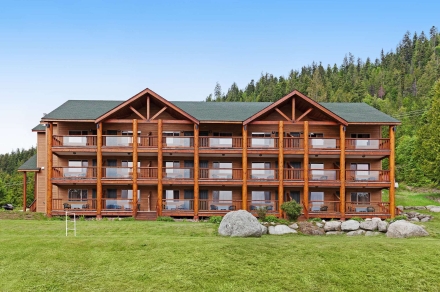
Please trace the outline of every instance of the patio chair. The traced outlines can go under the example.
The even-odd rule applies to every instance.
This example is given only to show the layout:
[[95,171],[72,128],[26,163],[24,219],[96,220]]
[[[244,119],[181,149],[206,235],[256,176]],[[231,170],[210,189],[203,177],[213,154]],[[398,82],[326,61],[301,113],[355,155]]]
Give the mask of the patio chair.
[[68,203],[63,203],[64,210],[65,209],[71,209],[71,205]]
[[210,205],[210,209],[213,210],[218,210],[218,206],[214,205]]

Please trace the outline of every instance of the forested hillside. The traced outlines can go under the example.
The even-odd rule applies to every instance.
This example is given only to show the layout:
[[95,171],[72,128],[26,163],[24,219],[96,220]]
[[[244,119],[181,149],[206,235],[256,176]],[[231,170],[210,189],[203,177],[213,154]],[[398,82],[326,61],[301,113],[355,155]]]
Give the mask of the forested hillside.
[[[0,205],[7,203],[11,203],[15,206],[22,206],[23,186],[23,174],[17,172],[18,167],[20,166],[36,153],[35,147],[28,150],[18,149],[9,153],[0,155]],[[29,205],[33,201],[34,195],[33,181],[34,173],[28,173],[27,176],[28,183],[27,192],[27,204]]]
[[276,77],[268,73],[262,75],[258,81],[251,80],[243,89],[239,89],[236,83],[232,84],[224,94],[219,83],[215,85],[214,93],[207,96],[206,101],[224,102],[245,101],[264,102],[277,100],[296,89],[319,102],[364,102],[402,121],[402,125],[397,128],[397,179],[412,185],[427,185],[440,183],[440,155],[440,134],[439,130],[440,121],[436,121],[440,113],[440,104],[435,109],[434,105],[440,103],[440,84],[434,85],[440,78],[440,35],[436,27],[432,27],[427,35],[423,32],[411,34],[407,31],[394,51],[388,52],[380,51],[380,58],[362,60],[349,53],[343,59],[342,64],[338,64],[324,66],[320,63],[313,63],[298,70],[291,70],[287,77],[282,76]]

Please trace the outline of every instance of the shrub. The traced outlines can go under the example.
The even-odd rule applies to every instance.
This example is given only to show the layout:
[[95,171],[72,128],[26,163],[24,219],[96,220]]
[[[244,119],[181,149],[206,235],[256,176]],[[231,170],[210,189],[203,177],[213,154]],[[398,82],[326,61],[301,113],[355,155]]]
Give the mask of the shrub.
[[220,224],[223,218],[222,216],[211,216],[208,221],[209,223]]
[[358,222],[359,222],[359,223],[364,221],[364,219],[359,217],[353,217],[349,219],[354,220]]
[[315,218],[311,218],[306,221],[310,222],[320,222],[323,220],[321,218],[317,217]]
[[269,216],[266,216],[264,221],[267,222],[271,222],[278,223],[279,221],[279,220],[276,216],[272,215],[267,215]]
[[86,219],[84,215],[80,215],[82,216],[79,216],[78,220],[79,218],[79,221],[86,221]]
[[166,216],[158,216],[156,220],[157,221],[169,222],[173,222],[175,221],[172,217]]
[[291,221],[296,221],[299,216],[301,215],[302,207],[301,205],[296,202],[297,201],[292,200],[284,203],[281,206],[281,208],[286,214]]
[[393,218],[394,219],[389,218],[385,220],[386,222],[391,223],[392,223],[399,220],[407,220],[408,218],[404,215],[398,215]]
[[266,206],[262,206],[264,207],[260,207],[256,209],[257,214],[259,218],[261,221],[265,221],[265,220],[267,213],[268,210]]

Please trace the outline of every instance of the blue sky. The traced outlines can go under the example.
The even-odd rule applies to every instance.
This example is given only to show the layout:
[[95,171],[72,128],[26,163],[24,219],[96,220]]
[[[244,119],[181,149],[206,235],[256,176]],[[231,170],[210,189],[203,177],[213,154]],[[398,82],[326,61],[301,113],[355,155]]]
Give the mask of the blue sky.
[[285,77],[291,69],[297,69],[314,61],[326,64],[340,64],[345,54],[349,52],[362,59],[378,57],[382,48],[386,51],[393,50],[406,31],[428,33],[432,25],[440,27],[440,1],[208,1],[92,1],[0,1],[0,98],[2,102],[0,109],[1,128],[4,136],[0,144],[0,153],[5,153],[17,148],[28,148],[36,144],[36,135],[29,130],[39,123],[41,117],[69,99],[127,99],[147,87],[169,100],[202,100],[213,91],[216,82],[220,83],[224,92],[235,80],[241,89],[252,79],[257,79],[265,72]]

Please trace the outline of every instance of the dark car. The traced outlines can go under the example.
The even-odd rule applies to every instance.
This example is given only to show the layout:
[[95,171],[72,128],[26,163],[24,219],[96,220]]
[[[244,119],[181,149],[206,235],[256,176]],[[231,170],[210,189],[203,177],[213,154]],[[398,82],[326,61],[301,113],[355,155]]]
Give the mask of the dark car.
[[13,210],[13,208],[14,208],[12,204],[6,204],[2,206],[5,210]]

